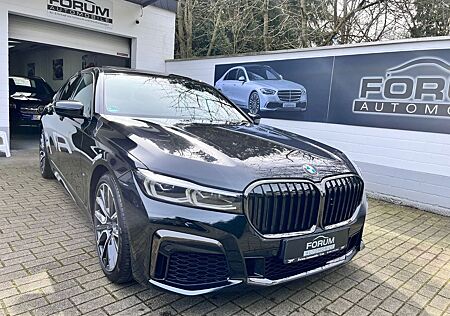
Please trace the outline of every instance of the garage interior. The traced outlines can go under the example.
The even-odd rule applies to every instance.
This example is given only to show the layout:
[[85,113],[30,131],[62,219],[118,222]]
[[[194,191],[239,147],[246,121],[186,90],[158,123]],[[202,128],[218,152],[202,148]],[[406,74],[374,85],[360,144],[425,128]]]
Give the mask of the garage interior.
[[[74,27],[13,15],[9,15],[9,37],[8,41],[9,55],[9,76],[39,77],[44,79],[55,92],[74,74],[81,69],[97,66],[131,67],[131,39],[92,31],[82,30]],[[37,148],[38,142],[38,132],[37,124],[15,126],[11,123],[11,150]],[[89,52],[84,48],[89,47]]]

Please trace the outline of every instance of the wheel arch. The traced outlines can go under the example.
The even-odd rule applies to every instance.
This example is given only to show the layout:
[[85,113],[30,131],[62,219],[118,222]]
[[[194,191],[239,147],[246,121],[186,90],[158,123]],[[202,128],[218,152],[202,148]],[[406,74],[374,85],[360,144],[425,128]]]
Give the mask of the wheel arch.
[[95,190],[98,182],[103,175],[109,172],[110,173],[114,175],[114,174],[106,165],[102,164],[98,164],[98,165],[94,167],[90,180],[89,184],[88,195],[89,211],[92,212],[94,205]]

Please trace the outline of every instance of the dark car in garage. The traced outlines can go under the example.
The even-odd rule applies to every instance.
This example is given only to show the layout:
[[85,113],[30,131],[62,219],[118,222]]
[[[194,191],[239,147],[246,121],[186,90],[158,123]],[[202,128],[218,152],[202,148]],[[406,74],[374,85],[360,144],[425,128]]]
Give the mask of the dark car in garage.
[[31,77],[11,76],[9,79],[9,97],[10,119],[13,126],[22,125],[37,125],[40,123],[40,119],[45,106],[49,104],[53,98],[54,92],[45,80],[39,77]]
[[142,71],[103,67],[83,70],[72,77],[55,96],[53,103],[46,107],[42,120],[40,143],[40,169],[43,177],[60,180],[75,201],[92,218],[99,261],[104,273],[111,281],[119,283],[134,279],[143,284],[153,284],[168,290],[187,295],[203,294],[239,284],[267,286],[282,283],[323,271],[348,262],[363,248],[362,235],[367,207],[363,181],[359,169],[339,150],[302,136],[259,124],[259,117],[246,114],[212,86],[182,76],[155,74]]

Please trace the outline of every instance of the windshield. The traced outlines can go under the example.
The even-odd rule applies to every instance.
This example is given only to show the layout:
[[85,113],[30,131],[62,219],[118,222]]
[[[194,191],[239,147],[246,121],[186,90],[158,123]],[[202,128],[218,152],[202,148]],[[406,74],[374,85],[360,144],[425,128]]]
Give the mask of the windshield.
[[224,124],[249,122],[242,113],[225,99],[214,89],[204,84],[185,78],[173,76],[166,77],[140,74],[105,74],[104,103],[104,114],[134,117],[143,117],[173,119],[184,121],[200,123],[213,123]]
[[246,66],[245,69],[247,70],[247,74],[249,78],[249,80],[253,81],[260,80],[280,80],[282,79],[280,75],[274,70],[270,67],[266,66]]
[[51,87],[44,81],[40,79],[33,79],[21,77],[10,77],[9,84],[10,82],[10,89],[11,95],[16,94],[34,94],[42,96],[52,96],[54,93]]

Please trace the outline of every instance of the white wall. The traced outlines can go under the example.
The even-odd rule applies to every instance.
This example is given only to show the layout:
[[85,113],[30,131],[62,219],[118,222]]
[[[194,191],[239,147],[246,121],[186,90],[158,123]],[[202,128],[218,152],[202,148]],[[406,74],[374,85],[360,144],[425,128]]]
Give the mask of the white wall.
[[[450,215],[450,135],[388,129],[331,124],[268,119],[263,119],[263,123],[271,125],[313,138],[343,150],[351,159],[355,160],[362,169],[368,191],[376,196],[387,198],[428,210],[444,214]],[[209,58],[192,60],[171,60],[166,62],[166,72],[188,76],[212,84],[214,83],[215,64],[278,60],[356,54],[378,53],[385,52],[450,48],[450,37],[442,38],[388,42],[373,44],[356,45],[287,51],[254,55],[245,55],[230,57]]]
[[131,64],[137,68],[162,72],[165,70],[165,60],[173,58],[174,44],[175,13],[151,6],[145,7],[140,25],[135,23],[136,19],[141,15],[141,6],[122,0],[113,0],[114,9],[113,14],[114,23],[110,28],[105,26],[73,20],[62,21],[58,18],[47,13],[47,0],[28,0],[24,1],[12,0],[0,0],[0,129],[9,132],[8,97],[8,77],[9,73],[8,64],[8,14],[25,16],[31,18],[38,19],[110,34],[130,38],[133,44],[132,59]]
[[[18,75],[27,76],[27,63],[35,63],[35,75],[44,78],[55,91],[59,89],[70,77],[82,68],[82,56],[88,55],[88,63],[91,62],[95,63],[95,66],[102,66],[106,65],[123,67],[127,66],[128,60],[124,58],[108,55],[85,52],[63,48],[55,47],[45,47],[41,48],[18,52],[10,53],[10,71],[10,75]],[[53,59],[63,59],[63,80],[53,80]]]

